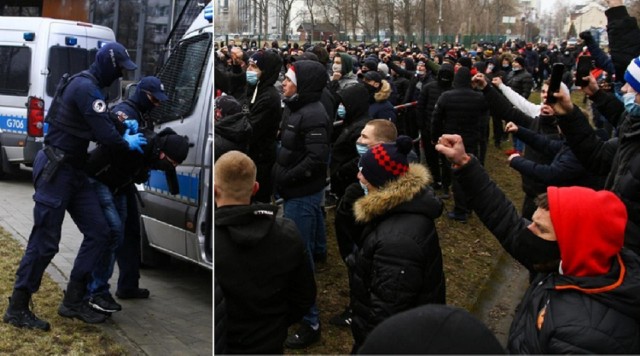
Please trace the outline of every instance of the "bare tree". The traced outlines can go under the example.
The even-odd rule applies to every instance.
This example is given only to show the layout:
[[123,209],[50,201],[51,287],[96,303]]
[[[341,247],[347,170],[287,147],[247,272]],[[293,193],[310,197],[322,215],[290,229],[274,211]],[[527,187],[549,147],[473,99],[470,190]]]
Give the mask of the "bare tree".
[[293,3],[297,0],[277,0],[276,4],[280,14],[281,14],[282,18],[281,26],[282,26],[280,30],[281,36],[288,36],[288,30],[292,21],[291,20],[291,12]]
[[310,19],[311,27],[311,31],[310,35],[307,39],[307,41],[313,42],[314,38],[315,27],[314,6],[315,0],[305,0],[305,1]]

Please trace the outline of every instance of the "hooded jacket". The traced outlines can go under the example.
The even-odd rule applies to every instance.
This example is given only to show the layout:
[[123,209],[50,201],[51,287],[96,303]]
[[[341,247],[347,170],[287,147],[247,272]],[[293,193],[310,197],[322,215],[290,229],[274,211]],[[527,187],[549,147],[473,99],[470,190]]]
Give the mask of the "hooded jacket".
[[305,196],[319,192],[326,185],[327,167],[329,159],[329,147],[332,125],[327,113],[319,100],[326,85],[328,77],[325,68],[318,62],[305,60],[295,62],[293,66],[297,79],[297,93],[290,98],[285,99],[286,108],[284,112],[280,130],[281,147],[278,153],[272,172],[275,189],[285,199]]
[[226,301],[227,319],[227,353],[253,354],[262,353],[275,354],[283,352],[283,343],[287,336],[287,328],[302,317],[315,301],[316,289],[315,280],[309,262],[309,258],[295,224],[291,220],[277,217],[277,207],[269,204],[258,204],[242,206],[226,206],[215,209],[215,255],[214,262],[215,280],[220,285]]
[[559,118],[559,124],[567,139],[568,144],[581,162],[587,169],[596,174],[607,174],[605,189],[612,191],[617,194],[627,207],[629,219],[627,223],[625,237],[625,246],[640,254],[640,157],[638,153],[640,149],[640,117],[634,117],[627,114],[621,107],[621,103],[611,94],[598,91],[595,103],[598,109],[610,113],[617,112],[619,116],[606,116],[614,126],[618,123],[618,137],[605,141],[599,138],[577,106],[573,112]]
[[453,88],[441,94],[437,102],[433,112],[431,139],[435,143],[442,134],[458,134],[462,136],[467,152],[476,153],[480,136],[481,123],[488,121],[489,111],[487,103],[481,93],[474,91],[471,87],[471,77],[469,69],[465,67],[460,67],[455,74],[453,82]]
[[360,248],[347,258],[347,263],[353,272],[350,282],[352,296],[351,305],[353,312],[352,332],[357,345],[361,345],[366,337],[376,325],[393,315],[420,305],[431,303],[445,303],[445,281],[442,262],[442,255],[434,220],[442,214],[442,202],[436,199],[433,192],[428,186],[432,181],[431,175],[423,165],[411,163],[406,173],[356,201],[354,211],[357,222],[365,226],[359,241],[355,241]]
[[360,157],[356,149],[356,142],[359,137],[362,130],[371,118],[368,113],[369,103],[367,99],[367,91],[363,84],[358,83],[343,90],[341,95],[343,104],[346,112],[342,129],[332,148],[330,165],[331,191],[339,197],[343,195],[346,188],[349,184],[357,182],[357,177],[358,169],[357,164]]
[[[622,247],[626,217],[622,203],[610,193],[605,191],[597,192],[581,187],[560,188],[550,187],[548,191],[549,210],[556,235],[561,259],[561,272],[537,273],[518,307],[509,332],[508,352],[521,354],[584,353],[640,353],[640,328],[637,322],[640,317],[640,257]],[[516,209],[492,180],[476,159],[472,158],[471,162],[453,171],[478,217],[497,239],[508,253],[530,270],[534,271],[524,250],[516,248],[519,242],[518,236],[531,222],[520,217]]]
[[341,59],[341,78],[337,81],[331,81],[330,88],[333,91],[339,93],[347,87],[354,84],[359,83],[353,71],[353,58],[349,54],[345,53],[340,53],[338,54]]
[[394,108],[390,101],[388,100],[391,94],[391,87],[388,81],[383,79],[380,86],[379,90],[369,97],[369,115],[374,119],[387,119],[393,121],[395,124],[396,118],[396,113]]
[[214,146],[214,163],[223,154],[232,150],[236,150],[247,153],[252,133],[252,128],[246,113],[241,112],[223,118],[214,123]]
[[282,111],[279,91],[274,87],[282,66],[282,61],[279,55],[272,51],[264,51],[263,59],[264,63],[261,75],[259,80],[255,86],[248,86],[247,91],[247,101],[250,114],[249,116],[252,129],[252,136],[248,154],[257,165],[267,165],[271,166],[275,161],[276,139],[278,129],[282,115]]

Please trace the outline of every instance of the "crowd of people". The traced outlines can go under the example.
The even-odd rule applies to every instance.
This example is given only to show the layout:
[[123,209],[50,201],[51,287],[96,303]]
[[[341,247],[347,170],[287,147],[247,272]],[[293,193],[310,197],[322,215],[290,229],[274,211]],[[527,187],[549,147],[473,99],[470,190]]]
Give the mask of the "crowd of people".
[[[335,237],[349,280],[350,302],[343,312],[330,318],[330,324],[352,328],[352,353],[640,353],[640,245],[638,226],[640,215],[640,146],[640,28],[620,0],[608,0],[609,52],[603,51],[588,31],[581,33],[578,46],[523,42],[476,43],[470,48],[445,43],[421,48],[399,44],[356,45],[335,41],[255,48],[255,44],[216,43],[215,76],[216,99],[214,189],[216,205],[215,216],[216,353],[282,353],[285,348],[307,348],[320,340],[322,334],[314,275],[315,265],[326,262],[327,246],[323,208],[335,203]],[[455,208],[445,216],[462,224],[474,213],[508,253],[529,270],[531,283],[515,313],[506,346],[500,345],[487,327],[463,310],[446,306],[446,285],[436,220],[443,214],[443,201],[453,195]],[[521,176],[525,199],[520,210],[511,203],[483,167],[490,138],[497,148],[506,148],[510,167]],[[594,66],[580,87],[574,84],[577,60],[588,55]],[[564,68],[559,91],[549,89],[551,66],[558,63]],[[590,101],[589,113],[573,104],[570,92],[581,90]],[[541,103],[529,102],[531,91],[540,91]],[[511,133],[511,147],[501,147]]]

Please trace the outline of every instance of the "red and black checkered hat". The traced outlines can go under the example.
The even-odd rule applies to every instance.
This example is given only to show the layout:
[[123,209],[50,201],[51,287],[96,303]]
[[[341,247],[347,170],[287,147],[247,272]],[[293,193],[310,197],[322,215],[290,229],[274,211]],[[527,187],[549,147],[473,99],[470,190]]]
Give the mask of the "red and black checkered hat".
[[406,136],[399,136],[395,143],[389,143],[379,144],[369,149],[360,159],[361,172],[367,181],[375,187],[380,187],[392,180],[404,174],[408,171],[409,167],[407,155],[411,151],[413,143],[410,137]]

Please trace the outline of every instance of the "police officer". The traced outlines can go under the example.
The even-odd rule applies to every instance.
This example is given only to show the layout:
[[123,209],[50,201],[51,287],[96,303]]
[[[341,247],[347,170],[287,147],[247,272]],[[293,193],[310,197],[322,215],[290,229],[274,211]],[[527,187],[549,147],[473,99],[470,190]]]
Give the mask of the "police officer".
[[[147,139],[148,144],[144,148],[145,154],[109,150],[107,146],[100,146],[91,152],[85,171],[89,174],[111,228],[113,240],[110,246],[110,253],[106,254],[96,267],[92,274],[92,280],[88,285],[89,304],[98,311],[110,313],[121,310],[121,305],[114,300],[109,291],[109,279],[111,278],[116,256],[119,267],[118,289],[115,294],[120,298],[148,298],[150,293],[147,289],[139,288],[140,242],[140,214],[137,206],[134,182],[141,183],[147,180],[148,170],[168,154],[172,162],[181,163],[188,152],[188,140],[172,131],[163,130],[160,136],[150,129],[141,130]],[[164,92],[164,88],[158,77],[148,76],[140,80],[132,96],[115,106],[112,111],[119,122],[136,131],[138,127],[146,126],[143,116],[168,98]],[[169,165],[174,175],[175,171],[173,165]]]
[[142,135],[125,132],[123,137],[117,132],[111,119],[101,89],[106,88],[123,75],[121,71],[137,69],[125,49],[120,43],[112,42],[106,44],[98,50],[95,60],[88,70],[70,78],[65,85],[61,82],[47,117],[49,129],[45,139],[45,147],[39,151],[34,161],[33,176],[35,191],[34,224],[25,253],[18,268],[12,296],[7,310],[3,318],[4,322],[19,327],[50,330],[49,323],[35,316],[29,308],[30,296],[38,291],[44,271],[58,250],[65,210],[69,213],[84,236],[73,266],[66,292],[58,310],[60,316],[79,319],[87,323],[101,323],[107,316],[94,311],[84,299],[89,276],[105,249],[110,231],[94,191],[90,186],[87,175],[82,169],[86,159],[89,142],[96,141],[115,150],[139,150],[147,142]]

